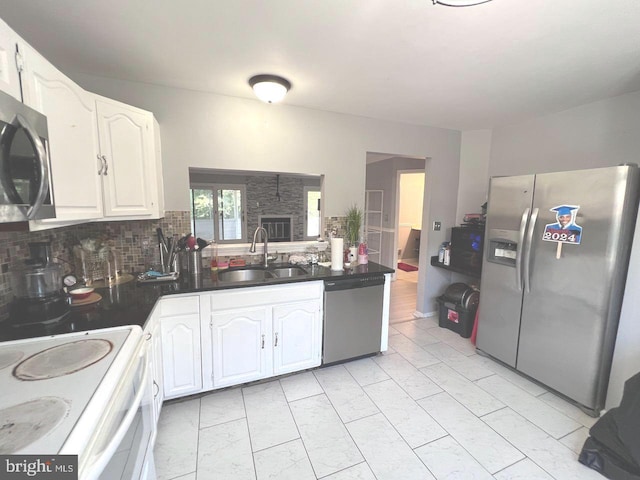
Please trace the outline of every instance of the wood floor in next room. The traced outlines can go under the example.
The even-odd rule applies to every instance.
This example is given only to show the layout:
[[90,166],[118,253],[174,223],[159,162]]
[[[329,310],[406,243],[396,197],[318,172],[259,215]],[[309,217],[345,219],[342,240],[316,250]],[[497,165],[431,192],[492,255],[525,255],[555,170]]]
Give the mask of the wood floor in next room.
[[390,350],[382,355],[309,371],[253,385],[233,388],[164,405],[160,419],[155,455],[158,480],[270,480],[414,480],[427,479],[450,480],[491,479],[602,480],[600,475],[576,462],[578,453],[594,420],[555,395],[500,365],[476,354],[471,342],[439,326],[435,317],[400,322],[390,327]]
[[[410,320],[414,318],[414,313],[416,310],[418,271],[410,272],[406,272],[396,268],[396,280],[391,283],[390,302],[390,323],[393,324]],[[412,260],[403,259],[402,262],[416,266],[418,265],[418,259]]]

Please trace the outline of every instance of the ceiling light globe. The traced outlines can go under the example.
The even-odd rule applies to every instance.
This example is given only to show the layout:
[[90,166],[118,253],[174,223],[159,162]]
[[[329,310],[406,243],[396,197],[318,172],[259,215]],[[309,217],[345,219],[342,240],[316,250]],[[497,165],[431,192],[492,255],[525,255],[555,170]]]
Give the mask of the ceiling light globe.
[[454,7],[464,7],[477,5],[491,1],[492,0],[432,0],[434,5],[440,4],[442,5]]
[[249,81],[249,83],[258,99],[259,99],[266,103],[276,103],[282,100],[291,87],[290,82],[283,78],[273,75],[259,75],[252,77]]

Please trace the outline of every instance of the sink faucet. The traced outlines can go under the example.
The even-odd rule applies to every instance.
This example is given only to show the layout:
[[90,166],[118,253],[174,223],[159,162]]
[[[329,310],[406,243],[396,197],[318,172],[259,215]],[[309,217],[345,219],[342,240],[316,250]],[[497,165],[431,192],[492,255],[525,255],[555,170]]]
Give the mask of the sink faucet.
[[253,236],[253,240],[251,246],[249,250],[250,253],[256,253],[256,242],[258,234],[261,230],[263,233],[263,238],[264,258],[263,265],[266,269],[268,266],[268,235],[266,230],[263,226],[258,226],[255,231]]

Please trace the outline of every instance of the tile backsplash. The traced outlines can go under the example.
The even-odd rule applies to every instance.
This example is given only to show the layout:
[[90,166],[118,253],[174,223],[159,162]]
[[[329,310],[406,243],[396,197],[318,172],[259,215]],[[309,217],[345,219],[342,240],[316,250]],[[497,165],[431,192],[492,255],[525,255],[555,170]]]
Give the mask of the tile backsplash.
[[[8,317],[8,306],[13,298],[11,283],[11,271],[30,256],[28,243],[33,242],[51,242],[53,259],[63,266],[65,274],[76,271],[73,247],[88,238],[99,239],[107,243],[117,252],[124,272],[140,272],[159,262],[156,228],[161,228],[166,238],[171,235],[182,236],[191,231],[189,211],[167,211],[163,219],[153,220],[141,220],[97,222],[36,232],[0,232],[0,306],[0,322]],[[325,239],[332,230],[339,236],[345,236],[345,217],[325,217],[326,228]]]
[[157,220],[142,220],[103,222],[97,222],[36,232],[0,232],[0,314],[0,321],[8,317],[8,304],[13,298],[11,283],[11,270],[30,256],[28,244],[32,242],[51,242],[52,252],[55,261],[63,265],[65,273],[75,272],[75,263],[72,252],[73,246],[78,245],[81,240],[89,238],[100,239],[107,242],[117,253],[121,260],[122,270],[126,272],[139,272],[158,262],[158,254],[156,229],[160,227],[166,237],[173,235],[184,235],[191,232],[189,211],[170,211],[165,213],[165,217]]

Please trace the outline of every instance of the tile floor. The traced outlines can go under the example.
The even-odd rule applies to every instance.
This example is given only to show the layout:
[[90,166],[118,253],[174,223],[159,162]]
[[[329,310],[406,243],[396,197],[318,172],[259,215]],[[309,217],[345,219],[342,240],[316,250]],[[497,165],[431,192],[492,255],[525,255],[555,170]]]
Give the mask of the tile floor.
[[390,327],[390,350],[382,355],[242,387],[238,387],[166,404],[161,414],[155,454],[158,479],[203,480],[269,479],[288,480],[324,479],[328,480],[511,479],[603,480],[600,475],[577,463],[577,455],[594,419],[544,389],[496,363],[476,354],[470,343],[447,329],[440,329],[435,318],[409,320]]

